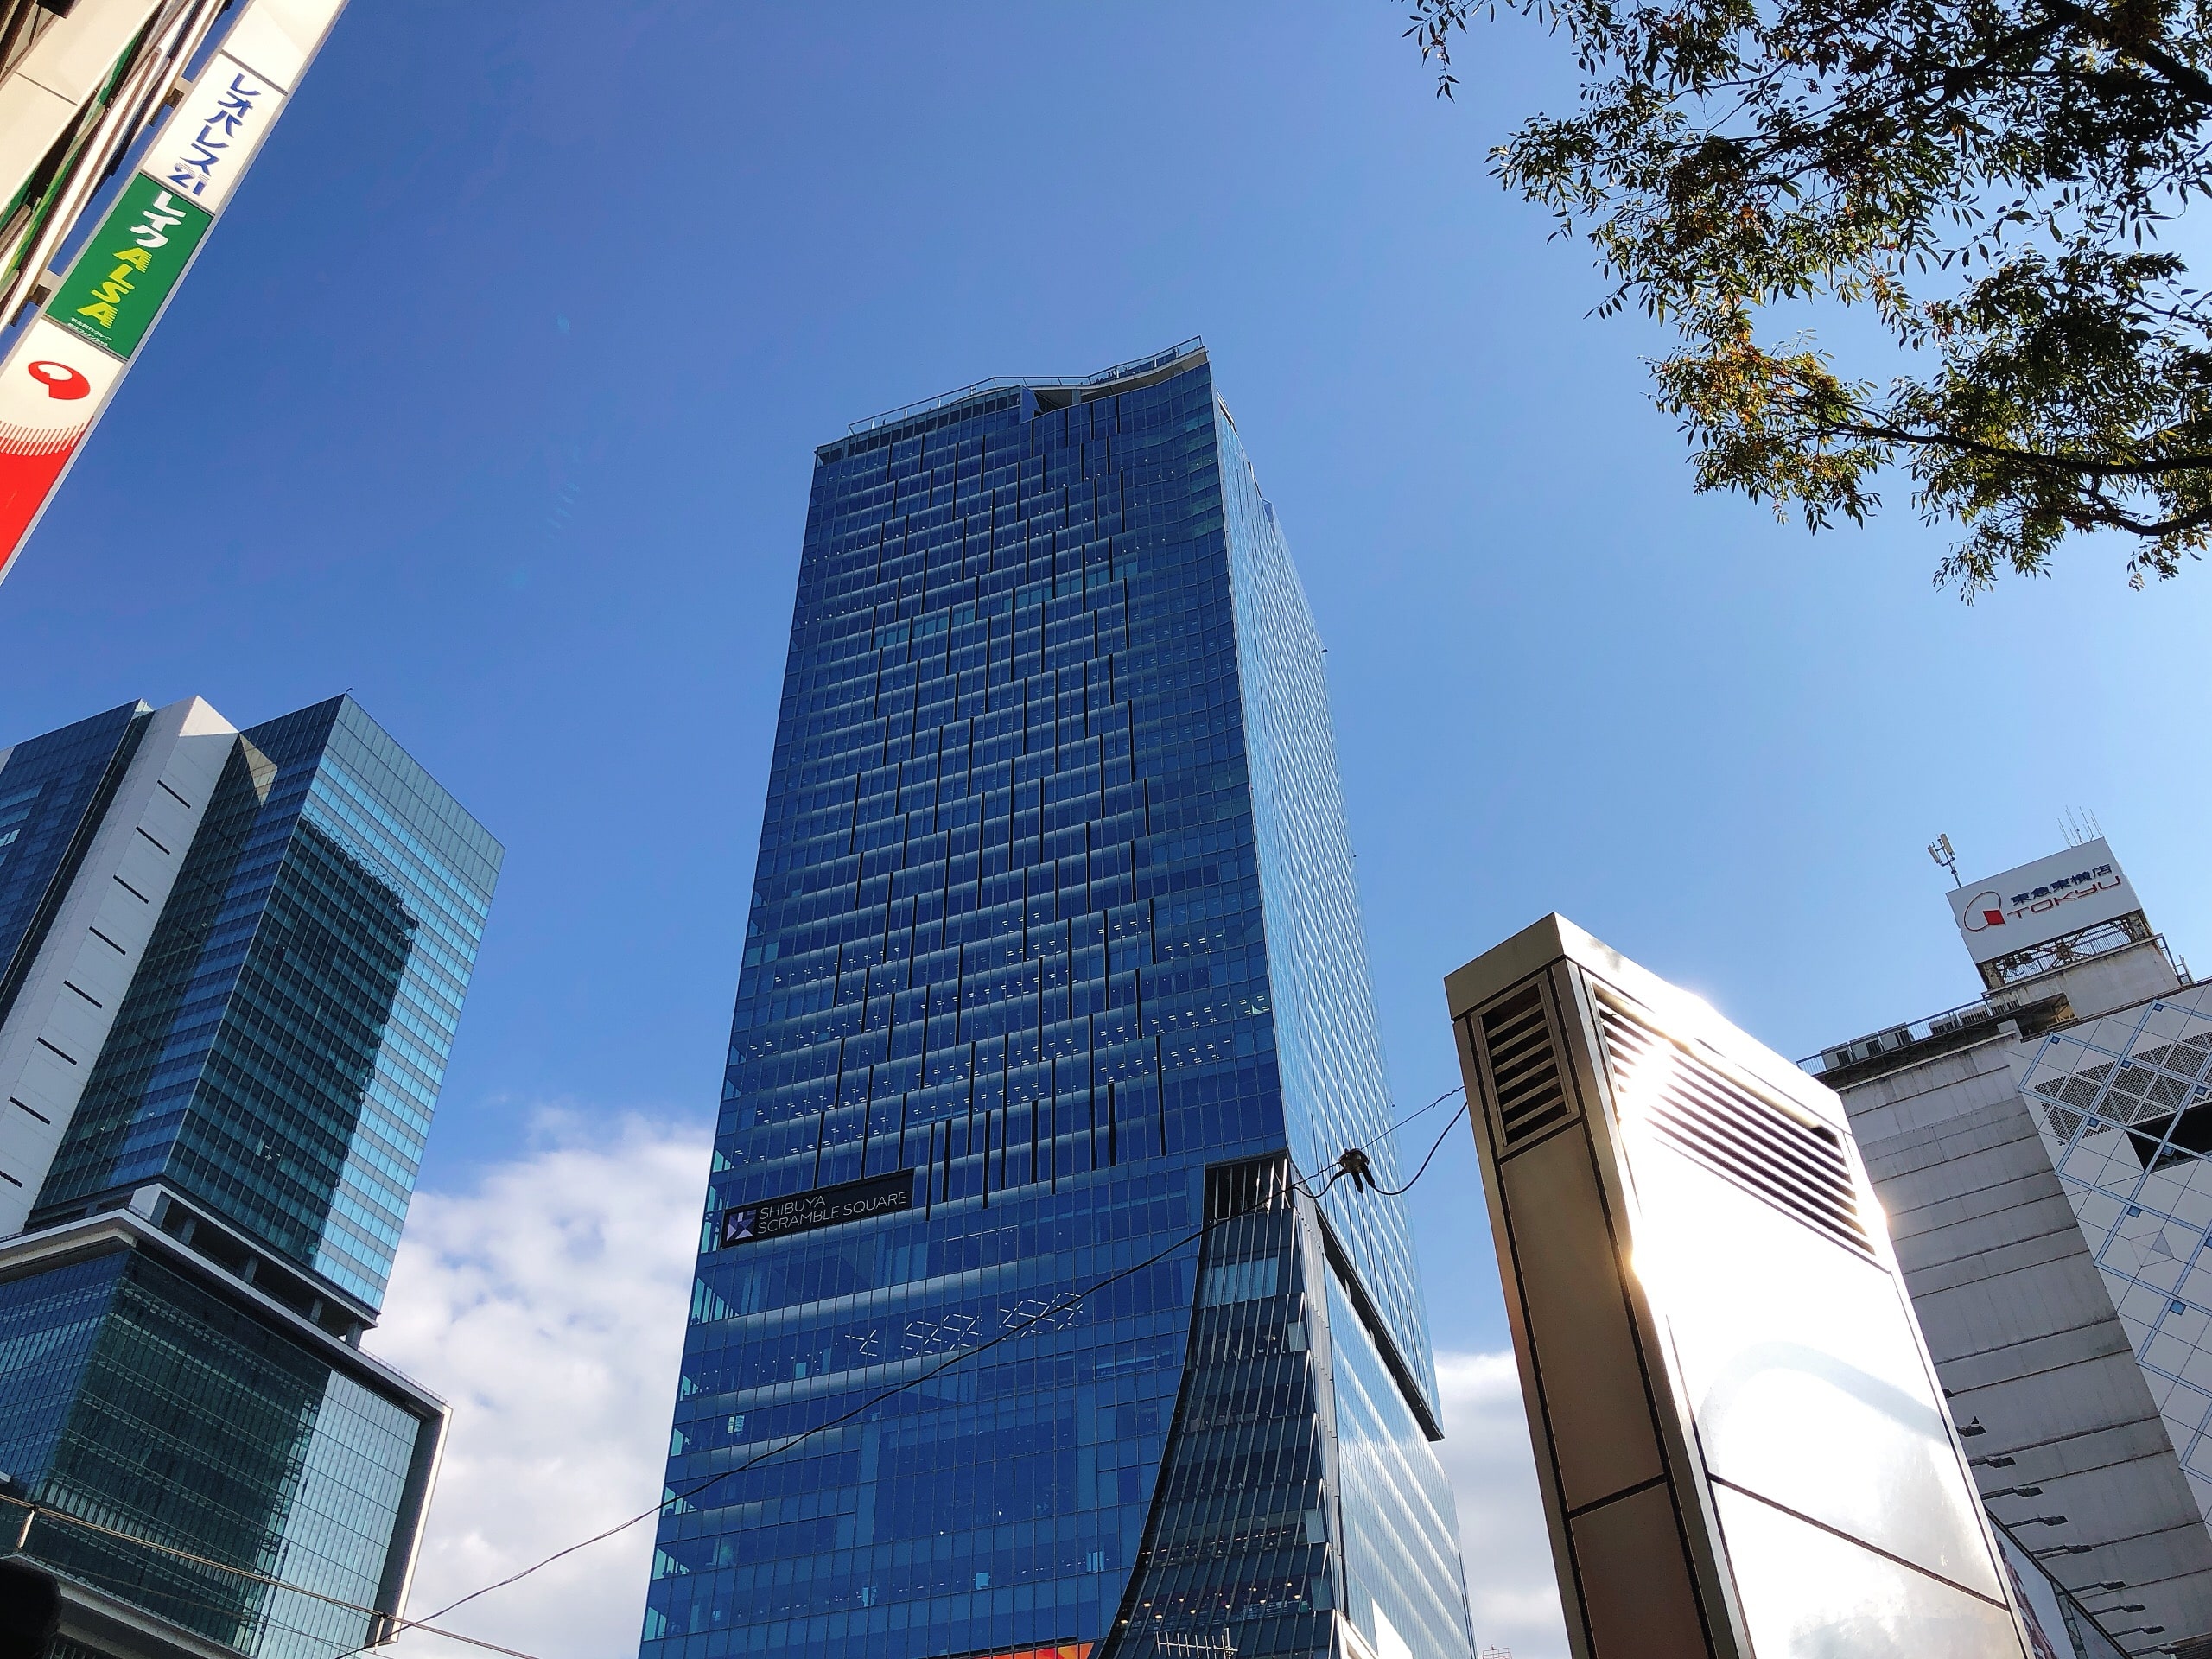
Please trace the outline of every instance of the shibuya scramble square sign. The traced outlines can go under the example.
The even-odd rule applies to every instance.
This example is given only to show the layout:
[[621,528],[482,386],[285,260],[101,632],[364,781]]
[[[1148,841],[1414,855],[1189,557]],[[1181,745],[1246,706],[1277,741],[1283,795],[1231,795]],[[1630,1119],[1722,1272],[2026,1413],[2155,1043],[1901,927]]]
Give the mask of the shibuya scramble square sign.
[[719,1230],[719,1245],[725,1247],[819,1229],[862,1218],[903,1212],[913,1208],[918,1173],[912,1168],[893,1173],[814,1189],[724,1211]]

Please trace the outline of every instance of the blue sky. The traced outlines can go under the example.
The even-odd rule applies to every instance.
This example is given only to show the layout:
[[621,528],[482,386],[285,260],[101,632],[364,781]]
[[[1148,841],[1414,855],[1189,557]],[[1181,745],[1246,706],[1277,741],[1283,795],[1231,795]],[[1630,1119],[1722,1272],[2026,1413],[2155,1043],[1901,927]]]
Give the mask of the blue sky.
[[[203,694],[242,724],[348,689],[505,841],[509,856],[424,1177],[451,1189],[510,1157],[541,1106],[709,1121],[734,987],[812,451],[853,420],[989,375],[1083,373],[1199,334],[1299,559],[1325,636],[1386,1034],[1400,1099],[1417,1104],[1454,1083],[1442,974],[1550,908],[1567,914],[1790,1054],[1967,1000],[1975,987],[1923,843],[1948,830],[1973,876],[2055,849],[2063,808],[2092,807],[2177,949],[2212,957],[2212,893],[2199,852],[2208,572],[2134,594],[2111,546],[2069,548],[2062,573],[1966,607],[1928,583],[1946,538],[1896,501],[1876,527],[1811,538],[1739,499],[1694,498],[1679,436],[1645,397],[1646,325],[1586,316],[1600,289],[1585,252],[1485,179],[1484,152],[1519,115],[1567,95],[1555,45],[1518,23],[1484,27],[1465,54],[1458,103],[1440,104],[1390,3],[749,8],[696,0],[505,7],[381,0],[350,10],[0,597],[0,741],[130,698]],[[1414,1198],[1441,1346],[1496,1348],[1504,1335],[1467,1145],[1455,1135]]]

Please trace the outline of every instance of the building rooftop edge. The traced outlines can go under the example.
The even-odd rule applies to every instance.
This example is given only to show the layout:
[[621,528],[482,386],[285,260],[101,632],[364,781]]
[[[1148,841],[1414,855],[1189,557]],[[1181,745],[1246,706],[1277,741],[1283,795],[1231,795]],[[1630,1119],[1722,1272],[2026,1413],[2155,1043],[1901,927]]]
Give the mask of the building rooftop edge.
[[10,1551],[0,1559],[21,1560],[55,1579],[63,1598],[60,1634],[67,1637],[92,1637],[134,1659],[235,1659],[243,1650],[204,1636],[149,1610],[138,1606],[36,1554]]
[[[2024,1035],[2112,1012],[2102,1007],[2079,1014],[2069,1007],[2065,978],[2070,969],[2144,950],[2158,950],[2177,981],[2171,995],[2199,984],[2174,957],[2163,933],[2128,940],[2115,949],[2084,955],[1986,992],[1973,1001],[1828,1046],[1795,1062],[1799,1069],[1835,1087],[1855,1084],[1993,1036],[2000,1023],[2017,1022]],[[2149,991],[2144,1000],[2162,995]]]
[[1821,1117],[1839,1111],[1830,1095],[1804,1090],[1805,1071],[1690,990],[1632,960],[1559,912],[1551,912],[1447,975],[1444,982],[1450,1017],[1455,1023],[1480,1005],[1559,960],[1571,962],[1643,1004],[1669,1022],[1677,1040],[1691,1040],[1765,1087]]
[[405,1397],[425,1419],[444,1419],[451,1410],[443,1398],[385,1360],[339,1338],[217,1264],[188,1250],[134,1208],[117,1208],[0,1239],[0,1277],[13,1277],[50,1262],[54,1265],[121,1247],[145,1251],[192,1276],[219,1286],[224,1294],[240,1300],[334,1366]]
[[906,404],[850,424],[844,437],[817,447],[817,455],[840,449],[847,440],[927,414],[952,409],[962,404],[1004,391],[1027,388],[1089,390],[1110,386],[1166,369],[1192,367],[1205,359],[1205,351],[1202,336],[1193,336],[1162,351],[1120,363],[1085,377],[997,377],[982,379],[934,397]]

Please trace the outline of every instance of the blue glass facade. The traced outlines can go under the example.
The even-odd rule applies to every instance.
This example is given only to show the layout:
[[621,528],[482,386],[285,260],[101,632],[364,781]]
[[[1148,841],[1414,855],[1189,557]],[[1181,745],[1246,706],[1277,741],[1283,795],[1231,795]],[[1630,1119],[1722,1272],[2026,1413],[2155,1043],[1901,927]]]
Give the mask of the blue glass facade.
[[[25,1231],[0,1242],[0,1469],[35,1501],[129,1538],[40,1516],[27,1548],[83,1598],[110,1597],[257,1659],[330,1659],[370,1636],[363,1608],[395,1611],[409,1571],[445,1418],[439,1402],[359,1351],[359,1337],[380,1305],[502,855],[497,843],[349,698],[341,697],[218,740],[220,767],[66,1126]],[[0,772],[0,798],[26,753],[82,796],[83,831],[94,830],[150,712],[141,704],[16,748]],[[79,1628],[66,1650],[83,1656],[106,1650]]]
[[[376,1605],[387,1591],[394,1533],[422,1498],[435,1445],[419,1417],[305,1344],[243,1313],[206,1285],[143,1253],[119,1250],[0,1283],[0,1463],[41,1503],[359,1606]],[[328,1602],[48,1519],[35,1522],[27,1548],[41,1564],[257,1659],[329,1659],[361,1642],[366,1621]]]
[[0,1021],[4,1021],[61,897],[144,728],[147,706],[134,702],[0,752]]
[[165,1183],[373,1309],[380,1304],[499,865],[499,845],[349,698],[340,697],[244,732],[41,1194],[34,1225],[148,1183]]
[[[1362,1143],[1395,1185],[1389,1111],[1314,627],[1276,526],[1197,349],[1081,383],[991,385],[871,426],[818,452],[748,931],[645,1630],[646,1659],[786,1651],[884,1659],[1046,1650],[1137,1656],[1229,1637],[1245,1659],[1346,1651],[1340,1620],[1383,1658],[1464,1659],[1470,1645],[1449,1498],[1433,1452],[1433,1382],[1410,1244],[1396,1200],[1339,1188],[1318,1205],[1294,1184]],[[780,1237],[749,1236],[761,1201],[906,1171],[912,1209]],[[853,1416],[780,1453],[787,1436]]]

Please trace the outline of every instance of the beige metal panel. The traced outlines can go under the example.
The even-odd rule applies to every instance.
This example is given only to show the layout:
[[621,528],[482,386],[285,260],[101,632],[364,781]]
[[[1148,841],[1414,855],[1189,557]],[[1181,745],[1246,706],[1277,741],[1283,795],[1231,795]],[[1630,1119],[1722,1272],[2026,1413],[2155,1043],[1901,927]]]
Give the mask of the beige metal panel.
[[1809,1113],[1843,1127],[1847,1120],[1830,1090],[1811,1083],[1795,1065],[1746,1036],[1700,998],[1630,960],[1555,912],[1446,977],[1447,1001],[1454,1019],[1553,961],[1567,963],[1611,985],[1647,1007],[1676,1038],[1739,1069]]
[[300,78],[333,26],[346,0],[258,0],[245,14],[222,42],[224,50],[289,92],[296,90]]
[[33,171],[76,118],[82,105],[27,79],[19,70],[0,81],[0,206],[18,195]]
[[1994,1500],[2005,1514],[2064,1513],[2069,1521],[2050,1541],[2088,1546],[2088,1553],[2052,1560],[2061,1580],[2078,1587],[2113,1580],[2149,1608],[2140,1618],[2182,1637],[2212,1630],[2212,1540],[2154,1396],[2029,1107],[2012,1086],[2015,1058],[2029,1046],[2011,1036],[1968,1052],[1913,1062],[1852,1084],[1842,1096],[1861,1135],[1868,1167],[1888,1214],[1899,1262],[1955,1415],[1983,1426],[1971,1445],[1976,1455],[2011,1459],[1984,1477],[1990,1488],[2037,1484],[2038,1498]]
[[20,63],[15,73],[81,107],[104,82],[127,47],[156,13],[160,0],[78,0],[68,16],[48,29]]
[[1594,1659],[1709,1659],[1712,1650],[1700,1617],[1694,1572],[1685,1549],[1669,1487],[1661,1483],[1575,1517],[1571,1525]]
[[[1652,1306],[1649,1284],[1635,1266],[1647,1242],[1643,1209],[1623,1141],[1619,1094],[1600,1029],[1603,1020],[1592,986],[1628,982],[1667,1006],[1680,1029],[1714,1034],[1715,1015],[1702,1003],[1649,975],[1561,917],[1553,923],[1568,955],[1548,971],[1548,981],[1560,1016],[1561,1041],[1569,1071],[1587,1105],[1584,1126],[1615,1230],[1615,1271],[1643,1357],[1645,1385],[1667,1465],[1670,1497],[1701,1611],[1705,1636],[1717,1655],[1743,1655],[1751,1652],[1726,1562],[1718,1546],[1719,1523],[1709,1489],[1698,1474],[1701,1465],[1691,1390],[1675,1355],[1666,1324]],[[1593,978],[1593,963],[1605,976]]]
[[[1761,1659],[1847,1656],[1849,1659],[2010,1659],[2023,1652],[2011,1613],[2004,1605],[1975,1598],[1938,1578],[1890,1569],[1880,1559],[1854,1547],[1849,1539],[1724,1485],[1717,1494],[1754,1644]],[[1839,1603],[1851,1610],[1839,1617]]]
[[[1660,1419],[1675,1403],[1651,1395],[1644,1352],[1653,1334],[1623,1266],[1631,1248],[1622,1192],[1608,1179],[1602,1077],[1592,1070],[1586,1020],[1570,982],[1554,973],[1559,935],[1547,922],[1503,948],[1503,968],[1478,986],[1489,997],[1479,1005],[1463,1001],[1464,976],[1452,988],[1460,1053],[1484,1154],[1484,1185],[1538,1466],[1540,1485],[1575,1659],[1751,1659],[1742,1643],[1714,1645],[1700,1606],[1727,1599],[1709,1550],[1700,1559],[1676,1527],[1669,1465],[1682,1458],[1681,1437]],[[1541,1011],[1544,1065],[1530,1063],[1529,1014],[1532,1004]]]
[[1637,1346],[1619,1282],[1616,1255],[1587,1143],[1580,1132],[1558,1134],[1503,1165],[1499,1175],[1510,1226],[1517,1217],[1516,1244],[1529,1217],[1539,1217],[1529,1249],[1515,1248],[1514,1261],[1541,1389],[1541,1405],[1554,1446],[1563,1499],[1569,1512],[1665,1474]]
[[[1547,918],[1446,980],[1572,1643],[1579,1659],[1710,1655],[1712,1659],[1830,1659],[1830,1655],[1906,1653],[1918,1627],[1929,1658],[2022,1659],[2025,1640],[1840,1101],[1710,1009],[1556,916]],[[1816,1532],[1840,1564],[1821,1573],[1788,1572],[1772,1541],[1792,1530]],[[1549,1071],[1531,1063],[1526,1037],[1531,986],[1540,988],[1554,1046]]]
[[1473,1002],[1462,1003],[1456,996],[1452,1003],[1460,1065],[1472,1106],[1469,1114],[1481,1154],[1484,1196],[1505,1293],[1504,1298],[1522,1396],[1536,1456],[1539,1490],[1551,1548],[1562,1592],[1570,1646],[1575,1659],[1592,1659],[1588,1635],[1578,1598],[1566,1588],[1574,1582],[1573,1554],[1548,1420],[1541,1413],[1542,1387],[1535,1368],[1535,1346],[1529,1333],[1527,1306],[1510,1243],[1512,1231],[1497,1172],[1499,1148],[1495,1115],[1480,1077],[1481,1065],[1471,1034]]

